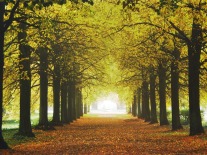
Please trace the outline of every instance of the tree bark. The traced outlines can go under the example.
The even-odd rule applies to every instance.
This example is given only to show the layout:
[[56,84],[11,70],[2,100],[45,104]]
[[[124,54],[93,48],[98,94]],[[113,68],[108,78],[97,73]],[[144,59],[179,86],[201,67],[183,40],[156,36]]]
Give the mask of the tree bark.
[[143,115],[146,122],[150,121],[150,116],[149,101],[149,94],[148,83],[149,82],[145,81],[143,83],[143,109],[144,115]]
[[48,114],[48,75],[47,71],[48,65],[48,56],[47,49],[43,48],[39,48],[40,60],[40,73],[39,71],[40,77],[40,104],[39,117],[39,121],[38,128],[45,130],[49,129]]
[[133,102],[134,106],[134,117],[137,117],[137,98],[136,93],[135,91],[134,98],[134,102],[133,100],[134,104]]
[[80,117],[80,104],[79,91],[78,89],[75,90],[76,94],[75,92],[76,96],[75,97],[76,107],[76,118],[79,119]]
[[84,104],[84,114],[87,114],[88,112],[87,107],[88,109],[88,105],[86,104]]
[[197,23],[200,21],[198,21],[195,16],[193,22],[192,26],[192,30],[191,43],[188,44],[188,54],[189,62],[188,60],[189,70],[189,75],[188,73],[189,80],[189,108],[190,128],[190,135],[196,135],[204,133],[204,128],[203,130],[202,124],[200,110],[200,100],[199,81],[200,63],[200,59],[202,43],[202,29],[200,25]]
[[67,118],[67,113],[68,109],[67,104],[67,83],[64,81],[62,81],[61,84],[61,122],[64,123],[68,123]]
[[177,130],[182,129],[182,126],[180,122],[180,118],[179,101],[179,75],[178,62],[180,57],[180,53],[178,49],[175,48],[174,53],[173,51],[174,59],[171,64],[171,96],[172,112],[172,130]]
[[141,114],[142,116],[141,111],[141,88],[138,88],[137,94],[137,98],[138,110],[138,116],[137,114],[138,118],[141,118]]
[[143,85],[143,81],[142,83],[142,87],[141,88],[142,92],[142,96],[141,99],[142,97],[141,104],[141,109],[142,113],[141,111],[141,117],[142,119],[145,118],[146,114],[145,106],[144,102],[145,104],[145,92],[144,94],[145,91]]
[[77,111],[76,108],[77,110],[76,103],[76,88],[74,80],[72,83],[72,116],[73,120],[77,120]]
[[20,29],[23,31],[18,33],[18,40],[20,44],[19,47],[20,52],[19,59],[20,80],[20,121],[19,130],[17,134],[19,135],[31,137],[34,137],[34,134],[32,132],[31,121],[30,117],[30,113],[31,93],[31,70],[30,66],[31,52],[31,47],[27,45],[25,45],[26,43],[26,35],[27,37],[26,30],[26,24],[22,23],[20,23]]
[[3,2],[0,2],[0,149],[8,149],[9,147],[5,141],[2,134],[2,129],[3,113],[3,79],[4,63],[4,33],[5,35],[4,26],[4,21],[5,5],[7,3]]
[[82,90],[80,90],[80,116],[83,116],[83,103],[82,94]]
[[132,116],[135,117],[136,115],[135,102],[135,94],[133,97],[132,106],[131,104],[132,110]]
[[155,87],[155,82],[156,78],[154,74],[154,69],[152,66],[150,76],[150,95],[151,111],[151,119],[150,123],[152,124],[154,123],[158,123],[157,118],[156,103]]
[[73,122],[73,105],[72,90],[72,82],[70,81],[68,81],[68,102],[67,100],[68,108],[67,115],[67,119],[69,123],[72,122]]
[[54,64],[54,68],[53,81],[53,103],[54,101],[53,110],[53,118],[52,123],[55,125],[61,125],[60,118],[60,68],[59,64]]
[[166,103],[166,68],[164,66],[163,62],[161,62],[160,61],[158,70],[159,74],[158,72],[159,76],[159,92],[160,108],[160,125],[169,125],[168,119],[167,118]]
[[78,117],[79,119],[82,115],[83,117],[83,111],[82,98],[81,90],[79,89],[77,90],[78,94]]

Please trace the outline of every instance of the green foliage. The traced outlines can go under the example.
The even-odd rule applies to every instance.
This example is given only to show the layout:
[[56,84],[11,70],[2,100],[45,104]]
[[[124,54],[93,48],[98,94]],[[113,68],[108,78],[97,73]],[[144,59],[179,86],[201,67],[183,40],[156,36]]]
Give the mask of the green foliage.
[[[202,26],[203,30],[207,29],[206,14],[201,8],[199,15],[192,10],[198,6],[197,0],[189,4],[187,0],[181,1],[160,1],[154,0],[141,3],[140,1],[127,0],[123,2],[124,8],[118,3],[114,1],[92,1],[83,0],[84,3],[76,1],[54,0],[34,0],[30,1],[21,1],[20,6],[15,15],[15,19],[20,19],[15,21],[6,33],[5,42],[5,60],[4,83],[4,119],[12,119],[10,116],[18,117],[19,99],[18,71],[19,72],[18,60],[19,55],[17,39],[17,34],[20,30],[17,23],[21,20],[28,24],[26,41],[33,48],[32,55],[32,111],[39,110],[39,57],[38,48],[45,48],[48,50],[49,58],[48,76],[50,87],[52,82],[52,76],[54,73],[54,64],[59,64],[61,69],[62,80],[75,79],[77,88],[82,90],[84,102],[89,105],[99,97],[114,92],[118,93],[121,101],[128,105],[132,104],[134,92],[141,86],[143,80],[149,80],[150,67],[153,66],[157,74],[158,63],[162,61],[166,61],[166,68],[169,68],[171,62],[175,59],[173,51],[176,47],[180,52],[180,59],[178,61],[180,77],[180,94],[182,106],[187,106],[188,102],[187,77],[188,71],[186,38],[191,38],[192,16],[198,16],[199,22]],[[206,93],[205,89],[206,85],[206,53],[204,45],[201,57],[202,61],[201,80],[201,95],[202,107],[206,107]],[[188,111],[182,110],[181,117],[184,122],[188,122]],[[49,89],[49,105],[52,105],[53,100],[51,86]],[[7,1],[8,5],[7,9],[10,11],[15,1]],[[169,82],[170,76],[168,76],[168,94],[170,90]],[[206,4],[202,4],[203,10],[206,10]],[[169,101],[168,107],[171,105]],[[24,21],[25,17],[28,20]]]
[[182,109],[180,112],[181,123],[185,125],[188,125],[189,123],[189,110],[187,109]]
[[[181,122],[182,124],[187,125],[190,123],[189,120],[190,122],[189,117],[189,110],[187,109],[182,109],[181,111],[180,109],[180,114]],[[201,117],[204,118],[204,112],[205,111],[201,110]]]
[[[3,130],[8,130],[17,129],[19,126],[19,117],[13,115],[9,117],[4,117],[3,126],[2,125]],[[32,113],[31,116],[31,122],[33,127],[37,125],[39,122],[39,113]],[[52,119],[52,115],[50,112],[48,115],[48,119],[50,120]],[[12,114],[15,112],[11,111]],[[37,109],[36,107],[35,109]]]

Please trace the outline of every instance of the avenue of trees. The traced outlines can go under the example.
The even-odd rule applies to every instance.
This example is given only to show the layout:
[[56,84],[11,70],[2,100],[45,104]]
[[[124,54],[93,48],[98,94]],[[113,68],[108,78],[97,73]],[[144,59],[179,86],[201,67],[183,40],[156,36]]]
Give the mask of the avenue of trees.
[[[138,0],[79,1],[55,0],[33,0],[29,1],[17,0],[0,0],[0,117],[0,149],[9,148],[2,135],[2,128],[3,118],[10,116],[19,116],[19,130],[17,135],[33,137],[31,118],[31,113],[35,111],[39,112],[39,122],[36,128],[43,130],[51,130],[56,126],[70,123],[87,113],[89,105],[96,99],[98,95],[112,91],[118,93],[121,100],[132,107],[132,115],[151,123],[160,123],[160,125],[167,125],[172,121],[172,130],[182,129],[180,118],[180,111],[181,103],[189,110],[190,136],[204,133],[201,116],[201,104],[205,109],[206,105],[205,94],[207,85],[206,76],[206,68],[207,0],[152,0],[148,1]],[[48,107],[53,107],[52,121],[48,117]],[[172,120],[168,120],[169,106],[172,114]]]
[[[165,125],[169,124],[167,117],[166,103],[169,98],[171,100],[172,118],[172,130],[177,130],[182,128],[180,121],[180,110],[179,110],[181,98],[180,91],[182,89],[188,97],[189,105],[190,135],[203,134],[204,130],[202,126],[200,106],[200,90],[205,91],[205,89],[206,81],[204,80],[206,72],[206,27],[206,1],[188,1],[182,0],[184,1],[151,1],[147,2],[143,1],[126,1],[123,6],[131,10],[130,15],[131,20],[122,26],[120,29],[125,29],[126,33],[125,37],[130,41],[126,42],[129,52],[124,54],[119,58],[124,62],[121,62],[122,69],[126,69],[129,72],[134,73],[130,76],[125,79],[130,81],[139,79],[139,85],[135,90],[134,95],[135,95],[132,107],[134,115],[145,119],[145,121],[149,121],[152,123],[157,122],[156,105],[157,101],[159,104],[159,119],[160,125]],[[135,29],[139,32],[135,35],[130,32],[129,27]],[[139,21],[137,20],[137,16],[139,17]],[[159,99],[156,101],[156,96]]]
[[[2,134],[2,116],[13,115],[19,110],[19,130],[17,135],[33,137],[31,122],[31,110],[36,101],[40,104],[32,110],[39,108],[39,122],[37,126],[38,129],[46,130],[53,129],[53,126],[65,123],[69,123],[83,115],[82,88],[86,85],[90,85],[94,80],[101,79],[101,74],[99,61],[104,58],[104,55],[95,53],[98,49],[97,45],[98,41],[94,41],[90,32],[92,28],[91,23],[86,23],[84,17],[90,18],[90,12],[85,12],[89,8],[90,4],[78,4],[74,2],[69,2],[66,4],[62,5],[63,1],[57,1],[59,4],[41,1],[16,1],[7,3],[4,1],[0,3],[1,15],[1,55],[1,72],[2,76],[1,81],[1,96],[1,107],[5,106],[1,110],[1,119],[0,124],[1,128],[0,135],[0,148],[9,148],[4,141]],[[51,123],[48,119],[48,105],[50,99],[53,103],[53,115]],[[81,8],[83,12],[77,12]],[[37,93],[39,97],[36,99]],[[93,30],[94,34],[97,31]]]

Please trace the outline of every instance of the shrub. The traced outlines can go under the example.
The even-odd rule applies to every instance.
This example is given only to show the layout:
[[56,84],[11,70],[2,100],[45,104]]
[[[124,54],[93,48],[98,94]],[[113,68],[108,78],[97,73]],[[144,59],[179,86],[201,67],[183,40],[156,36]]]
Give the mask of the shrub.
[[[180,115],[181,123],[184,125],[188,125],[190,123],[189,116],[189,110],[185,109],[183,109],[180,111]],[[205,111],[201,110],[201,115],[202,119],[204,116],[204,112]]]

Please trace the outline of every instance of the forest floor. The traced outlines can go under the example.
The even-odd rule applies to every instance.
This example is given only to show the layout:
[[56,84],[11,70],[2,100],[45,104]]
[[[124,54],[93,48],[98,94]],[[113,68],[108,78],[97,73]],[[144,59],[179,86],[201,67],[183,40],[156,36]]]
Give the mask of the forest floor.
[[145,154],[143,155],[152,154],[177,154],[181,155],[186,154],[207,154],[207,135],[193,136],[188,136],[188,131],[185,129],[174,132],[170,130],[170,126],[159,126],[159,124],[150,124],[139,119],[123,114],[112,115],[90,114],[91,115],[86,115],[82,118],[74,122],[69,125],[65,125],[61,127],[56,127],[56,130],[46,131],[34,130],[36,137],[30,140],[20,144],[11,145],[12,150],[0,151],[0,154],[11,155],[9,154],[46,155],[54,154],[52,155],[85,154],[114,154],[118,155],[123,154],[123,155],[130,154]]

